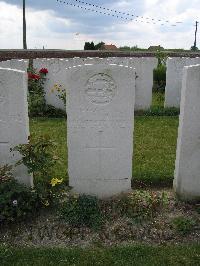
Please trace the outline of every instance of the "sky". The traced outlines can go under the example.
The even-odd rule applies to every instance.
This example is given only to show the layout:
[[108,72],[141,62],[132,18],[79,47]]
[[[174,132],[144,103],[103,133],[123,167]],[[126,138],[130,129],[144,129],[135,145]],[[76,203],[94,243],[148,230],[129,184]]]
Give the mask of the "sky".
[[[61,49],[80,50],[84,48],[84,43],[93,41],[96,43],[103,41],[107,44],[114,44],[119,47],[122,46],[136,46],[146,48],[152,45],[160,45],[166,48],[183,48],[188,49],[193,45],[194,41],[195,21],[200,21],[200,0],[108,0],[80,0],[83,2],[90,3],[113,10],[112,12],[107,10],[108,13],[123,16],[123,18],[118,18],[98,13],[104,9],[100,8],[93,8],[99,12],[93,12],[79,8],[77,6],[92,8],[88,5],[79,3],[75,0],[66,0],[57,2],[56,0],[26,0],[27,40],[28,48],[47,49]],[[22,48],[22,0],[0,0],[0,49],[18,49]],[[200,23],[197,38],[197,45],[200,49]],[[76,5],[76,7],[64,3],[59,3],[63,1]],[[116,11],[124,13],[123,15]]]

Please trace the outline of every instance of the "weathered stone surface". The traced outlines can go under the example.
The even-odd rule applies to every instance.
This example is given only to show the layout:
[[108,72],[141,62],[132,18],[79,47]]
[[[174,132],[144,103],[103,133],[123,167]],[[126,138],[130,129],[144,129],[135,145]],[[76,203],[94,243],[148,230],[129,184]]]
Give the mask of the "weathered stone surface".
[[10,60],[0,62],[0,67],[4,68],[17,69],[15,70],[27,71],[27,70],[29,64],[29,60],[20,59],[22,60],[20,60],[14,59]]
[[[10,149],[17,145],[27,143],[29,134],[28,108],[27,101],[27,73],[22,71],[0,68],[0,165],[9,164],[14,165],[20,158],[19,154],[10,153]],[[28,185],[32,185],[32,178],[28,175],[27,170],[24,166],[20,166],[15,168],[14,173],[15,177],[20,181]]]
[[68,121],[68,161],[69,183],[77,193],[95,195],[99,197],[105,197],[114,195],[124,191],[128,191],[131,187],[132,167],[133,139],[134,104],[135,92],[134,88],[135,81],[134,77],[135,70],[125,67],[120,67],[116,65],[84,65],[79,67],[67,69],[68,75],[69,92],[67,105]]
[[128,64],[131,68],[132,67],[136,69],[136,81],[135,102],[135,110],[145,110],[149,108],[150,108],[152,101],[153,78],[153,70],[157,67],[158,61],[156,58],[145,57],[143,58],[130,58]]
[[182,93],[181,98],[180,116],[177,147],[176,164],[174,184],[174,188],[179,196],[185,199],[189,199],[190,200],[198,198],[200,199],[200,64],[195,66],[185,67],[183,73]]
[[179,108],[180,107],[181,95],[182,82],[183,74],[183,70],[184,66],[187,66],[191,65],[200,64],[200,59],[199,57],[195,58],[188,58],[184,57],[180,58],[176,57],[178,58],[168,58],[167,61],[166,85],[165,92],[165,107],[175,107]]

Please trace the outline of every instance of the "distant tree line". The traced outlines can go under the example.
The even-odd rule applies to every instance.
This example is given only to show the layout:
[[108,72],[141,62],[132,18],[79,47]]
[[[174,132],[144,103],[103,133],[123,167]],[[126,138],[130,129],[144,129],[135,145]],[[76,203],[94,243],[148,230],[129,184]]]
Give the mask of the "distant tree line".
[[150,51],[148,50],[155,51],[166,51],[177,52],[192,51],[199,51],[199,49],[198,48],[193,46],[189,49],[177,48],[179,49],[163,49],[165,48],[161,47],[161,45],[159,50],[159,46],[155,46],[155,49],[149,49],[153,47],[145,48],[141,48],[136,45],[132,47],[128,46],[123,46],[119,48],[122,51]]

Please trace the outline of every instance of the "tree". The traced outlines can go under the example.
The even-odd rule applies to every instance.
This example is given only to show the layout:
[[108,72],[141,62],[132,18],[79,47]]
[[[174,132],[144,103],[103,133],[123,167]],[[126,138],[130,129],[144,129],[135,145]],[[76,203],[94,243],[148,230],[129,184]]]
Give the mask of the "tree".
[[26,13],[25,4],[25,0],[23,0],[23,49],[27,49],[26,32]]
[[93,40],[90,44],[90,42],[85,42],[84,49],[85,50],[95,50],[95,46]]
[[99,41],[99,43],[95,45],[95,50],[100,50],[100,49],[104,44],[105,46],[105,43],[101,41],[100,43]]
[[92,41],[90,46],[90,50],[95,50],[95,46],[93,41]]
[[193,45],[190,49],[190,50],[196,52],[194,51],[198,51],[198,47],[194,46]]

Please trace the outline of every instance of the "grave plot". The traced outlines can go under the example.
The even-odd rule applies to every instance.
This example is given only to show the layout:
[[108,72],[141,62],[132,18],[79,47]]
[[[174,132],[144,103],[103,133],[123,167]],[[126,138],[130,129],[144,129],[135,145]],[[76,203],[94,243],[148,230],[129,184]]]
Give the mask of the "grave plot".
[[[27,143],[29,134],[28,106],[27,103],[27,75],[24,71],[15,70],[0,68],[0,164],[2,165],[9,164],[14,165],[20,158],[18,154],[13,155],[9,150],[17,145]],[[17,166],[14,171],[14,175],[19,181],[24,183],[28,185],[32,185],[32,178],[28,175],[27,170],[24,166]]]
[[132,164],[133,142],[134,100],[135,96],[134,85],[134,69],[126,67],[120,67],[116,65],[100,65],[85,65],[74,68],[68,68],[69,76],[69,93],[67,105],[67,109],[68,117],[67,121],[68,129],[68,163],[69,183],[77,193],[95,195],[99,197],[108,197],[131,189]]

